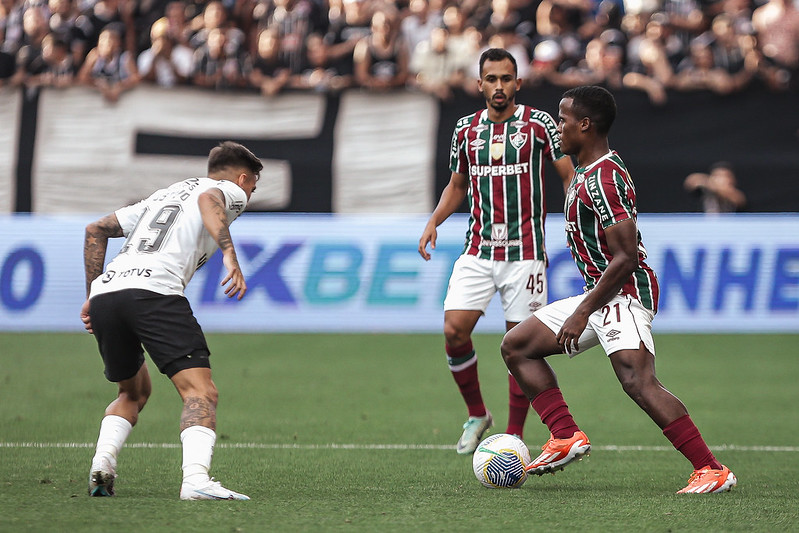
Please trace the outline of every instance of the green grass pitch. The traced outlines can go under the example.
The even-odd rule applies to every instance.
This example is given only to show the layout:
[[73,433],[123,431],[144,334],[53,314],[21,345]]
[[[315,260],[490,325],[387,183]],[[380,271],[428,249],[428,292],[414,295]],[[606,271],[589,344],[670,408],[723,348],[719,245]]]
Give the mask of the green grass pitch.
[[[85,494],[89,465],[103,409],[115,395],[115,386],[105,381],[93,337],[85,334],[4,334],[0,336],[0,531],[202,531],[206,532],[313,531],[718,531],[799,531],[799,445],[794,439],[799,427],[799,335],[656,335],[658,376],[687,406],[709,445],[740,479],[731,493],[710,495],[676,495],[692,470],[690,464],[672,448],[656,426],[623,394],[604,355],[598,347],[571,360],[564,356],[550,358],[575,418],[595,446],[590,457],[555,475],[532,478],[519,490],[494,490],[483,488],[471,473],[471,459],[453,452],[466,413],[446,365],[441,335],[209,335],[214,377],[220,392],[216,449],[211,473],[224,484],[253,498],[248,502],[179,502],[180,456],[178,433],[180,402],[170,382],[151,367],[154,392],[119,459],[116,498],[90,498]],[[483,395],[497,422],[492,432],[503,432],[507,414],[507,373],[499,355],[499,335],[476,336]],[[534,456],[549,434],[531,410],[524,437]]]

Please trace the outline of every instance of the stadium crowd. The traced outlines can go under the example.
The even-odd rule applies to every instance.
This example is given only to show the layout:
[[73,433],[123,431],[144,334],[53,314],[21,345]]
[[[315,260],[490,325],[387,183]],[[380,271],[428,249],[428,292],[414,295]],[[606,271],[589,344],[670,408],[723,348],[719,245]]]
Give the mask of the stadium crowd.
[[740,91],[755,81],[775,91],[795,90],[799,84],[799,0],[166,0],[0,0],[0,85],[29,87],[84,85],[96,88],[108,101],[115,101],[122,92],[144,82],[164,86],[191,85],[220,90],[258,90],[268,97],[288,89],[335,91],[354,86],[376,91],[408,86],[447,99],[455,89],[476,92],[477,58],[486,47],[504,47],[513,53],[519,64],[519,74],[528,86],[545,83],[566,87],[588,84],[643,90],[654,104],[665,104],[669,90],[709,90],[722,95]]

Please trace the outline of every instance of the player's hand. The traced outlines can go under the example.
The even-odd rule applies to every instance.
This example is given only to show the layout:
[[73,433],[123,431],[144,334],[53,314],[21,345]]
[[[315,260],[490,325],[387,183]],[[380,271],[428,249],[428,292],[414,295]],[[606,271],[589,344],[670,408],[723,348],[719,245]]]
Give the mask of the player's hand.
[[227,286],[224,291],[229,298],[237,296],[238,301],[242,299],[247,290],[246,282],[235,255],[231,254],[223,254],[223,263],[227,271],[227,276],[221,281],[221,286]]
[[428,242],[432,250],[434,250],[436,246],[437,232],[435,227],[432,227],[428,224],[420,238],[418,250],[420,255],[427,261],[431,260],[431,255],[426,249]]
[[588,317],[580,313],[575,313],[567,318],[557,335],[556,340],[559,346],[561,346],[563,352],[570,355],[579,351],[579,346],[578,341],[580,336],[587,327]]
[[93,334],[89,312],[90,305],[88,298],[83,304],[80,311],[80,318],[84,325],[84,328],[89,332],[87,333]]

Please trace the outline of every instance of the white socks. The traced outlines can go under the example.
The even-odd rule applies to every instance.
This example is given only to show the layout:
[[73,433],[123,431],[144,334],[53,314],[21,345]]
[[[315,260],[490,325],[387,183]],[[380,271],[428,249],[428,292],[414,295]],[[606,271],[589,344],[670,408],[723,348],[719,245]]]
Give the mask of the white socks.
[[116,467],[117,457],[132,429],[132,425],[125,419],[116,415],[106,415],[102,420],[96,448],[96,452],[92,461],[92,470],[99,469],[104,466],[106,460],[114,470]]
[[182,467],[183,471],[183,483],[198,485],[209,480],[209,473],[216,437],[215,431],[203,426],[191,426],[181,432],[180,437],[182,443],[183,455]]
[[[210,468],[216,437],[215,431],[203,426],[192,426],[181,432],[180,437],[182,443],[183,455],[182,467],[183,471],[183,482],[195,485],[205,483],[210,479],[208,473]],[[132,425],[124,418],[114,415],[107,415],[102,420],[95,453],[92,462],[92,470],[105,469],[107,464],[115,470],[119,453],[132,429]]]

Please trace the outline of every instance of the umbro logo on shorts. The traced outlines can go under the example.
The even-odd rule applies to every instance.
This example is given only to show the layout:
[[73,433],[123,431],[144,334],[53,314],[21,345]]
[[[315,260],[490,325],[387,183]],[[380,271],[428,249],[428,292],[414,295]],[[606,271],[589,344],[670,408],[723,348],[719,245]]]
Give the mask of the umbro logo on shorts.
[[611,341],[616,340],[618,340],[618,336],[621,332],[617,330],[613,329],[606,333],[606,337]]

